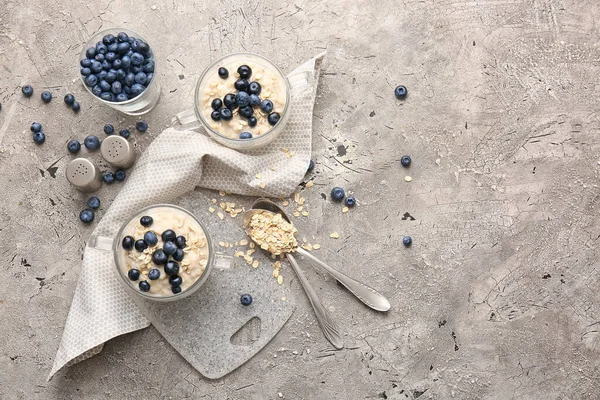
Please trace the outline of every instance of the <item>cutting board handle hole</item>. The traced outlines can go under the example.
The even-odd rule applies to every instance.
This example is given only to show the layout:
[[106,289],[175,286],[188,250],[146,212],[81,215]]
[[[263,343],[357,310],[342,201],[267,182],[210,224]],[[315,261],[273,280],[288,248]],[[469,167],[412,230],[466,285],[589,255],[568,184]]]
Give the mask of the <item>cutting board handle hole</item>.
[[239,329],[231,336],[230,340],[231,344],[241,346],[250,346],[259,339],[261,332],[261,319],[255,316],[249,320]]

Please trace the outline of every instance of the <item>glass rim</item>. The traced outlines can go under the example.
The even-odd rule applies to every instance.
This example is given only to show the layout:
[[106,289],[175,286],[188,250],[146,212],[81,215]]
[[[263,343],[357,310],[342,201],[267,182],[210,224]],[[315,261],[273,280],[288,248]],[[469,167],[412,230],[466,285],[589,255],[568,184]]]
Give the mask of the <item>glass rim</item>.
[[209,132],[214,134],[223,140],[234,143],[251,143],[260,140],[271,135],[275,130],[277,124],[273,126],[265,133],[248,139],[230,138],[220,133],[211,127],[200,110],[199,100],[200,88],[209,71],[226,59],[233,56],[251,56],[259,58],[265,61],[273,67],[284,80],[286,89],[286,101],[281,114],[282,121],[288,110],[291,98],[290,90],[291,91],[290,84],[286,76],[280,68],[273,62],[267,58],[258,54],[249,52],[238,52],[228,54],[216,60],[207,67],[200,76],[196,84],[194,102],[194,110],[197,118]]
[[[182,207],[173,204],[161,203],[145,207],[135,212],[132,217],[122,224],[113,242],[113,253],[115,266],[125,285],[144,298],[156,301],[172,300],[189,295],[196,291],[206,280],[214,263],[215,251],[211,237],[207,230],[205,225],[192,213]],[[209,252],[206,266],[203,272],[192,285],[185,290],[179,293],[165,296],[153,296],[139,290],[134,286],[120,267],[119,252],[123,237],[124,230],[130,222],[147,211],[159,207],[173,208],[190,216],[202,229],[205,236]]]

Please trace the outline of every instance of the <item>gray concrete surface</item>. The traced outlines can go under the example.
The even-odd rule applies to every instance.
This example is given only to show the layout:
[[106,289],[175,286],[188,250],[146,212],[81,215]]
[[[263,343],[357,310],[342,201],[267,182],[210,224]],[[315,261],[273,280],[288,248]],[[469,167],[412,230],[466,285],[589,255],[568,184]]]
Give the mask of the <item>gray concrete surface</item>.
[[[116,398],[278,399],[362,399],[594,399],[600,386],[599,357],[598,248],[599,102],[598,3],[590,0],[418,1],[244,1],[89,1],[1,1],[0,6],[0,279],[0,398],[5,399],[93,399]],[[299,227],[313,232],[323,246],[322,257],[377,287],[391,299],[394,308],[387,316],[372,313],[320,272],[309,268],[306,272],[345,333],[346,349],[334,353],[323,338],[300,288],[292,281],[299,308],[277,338],[243,367],[217,382],[203,379],[151,328],[109,341],[101,354],[64,371],[51,382],[46,381],[63,328],[78,275],[84,244],[93,227],[82,226],[76,217],[86,197],[70,188],[62,177],[68,159],[66,141],[100,132],[107,121],[120,126],[133,123],[93,100],[79,84],[76,59],[82,44],[96,30],[123,25],[148,37],[155,46],[164,93],[159,106],[148,117],[151,133],[133,139],[142,150],[169,122],[171,115],[191,105],[194,81],[209,62],[231,51],[246,50],[269,56],[287,71],[302,60],[328,49],[314,121],[315,187],[304,191],[313,217]],[[361,205],[347,215],[320,196],[337,183],[354,192]],[[28,128],[32,121],[42,121],[49,138],[43,148],[33,145]],[[62,95],[72,91],[83,105],[77,116],[63,106]],[[392,88],[405,83],[410,93],[406,102],[395,101]],[[116,185],[101,190],[104,211],[120,188]],[[59,98],[43,106],[38,94],[47,87]],[[19,85],[31,83],[37,91],[32,99],[22,98]],[[405,250],[399,243],[403,234],[413,235],[415,245]],[[408,171],[398,165],[405,152],[415,161]],[[328,237],[334,229],[342,235],[338,241]]]

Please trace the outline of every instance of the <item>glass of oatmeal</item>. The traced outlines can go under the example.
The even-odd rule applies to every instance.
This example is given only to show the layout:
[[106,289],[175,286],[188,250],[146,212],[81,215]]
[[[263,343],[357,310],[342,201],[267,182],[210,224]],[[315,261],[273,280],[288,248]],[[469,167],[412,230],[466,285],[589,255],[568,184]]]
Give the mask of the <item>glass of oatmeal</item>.
[[113,250],[116,267],[119,274],[128,288],[142,297],[159,301],[172,301],[187,297],[199,289],[208,277],[216,257],[226,257],[215,254],[210,236],[202,222],[188,211],[175,205],[162,204],[149,207],[140,211],[124,224],[113,242]]

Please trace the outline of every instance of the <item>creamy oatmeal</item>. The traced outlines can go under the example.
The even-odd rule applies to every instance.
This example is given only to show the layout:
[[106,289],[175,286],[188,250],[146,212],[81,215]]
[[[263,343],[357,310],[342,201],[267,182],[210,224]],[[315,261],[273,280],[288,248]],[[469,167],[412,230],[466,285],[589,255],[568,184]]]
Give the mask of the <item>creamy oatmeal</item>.
[[119,245],[120,269],[127,280],[135,289],[153,296],[162,297],[184,292],[202,276],[207,266],[210,251],[204,231],[195,219],[187,213],[179,209],[166,206],[159,206],[146,211],[141,218],[139,216],[126,225],[122,235],[123,239]]
[[222,63],[206,74],[199,91],[201,97],[199,102],[202,115],[208,125],[223,136],[233,139],[248,139],[262,135],[268,132],[277,124],[283,113],[286,100],[287,90],[285,79],[275,67],[264,59],[248,54],[225,57]]

